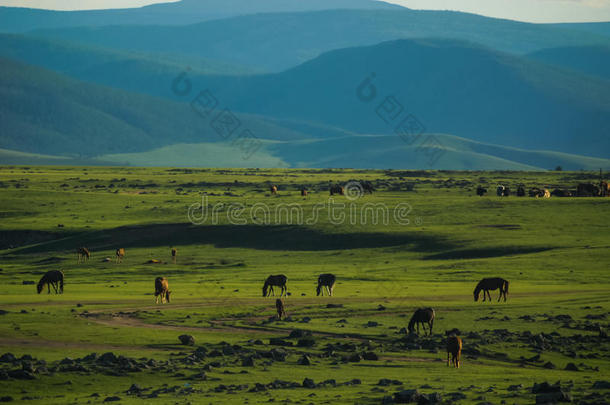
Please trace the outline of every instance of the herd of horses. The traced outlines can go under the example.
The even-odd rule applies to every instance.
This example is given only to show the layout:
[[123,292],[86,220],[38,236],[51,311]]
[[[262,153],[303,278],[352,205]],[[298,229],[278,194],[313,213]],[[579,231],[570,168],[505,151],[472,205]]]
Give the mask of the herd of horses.
[[[515,194],[518,197],[525,197],[526,195],[537,198],[564,197],[610,197],[610,185],[608,182],[600,180],[599,185],[587,183],[582,183],[577,186],[576,190],[572,190],[556,188],[552,192],[544,188],[539,188],[535,187],[526,192],[525,186],[522,184],[518,185]],[[509,186],[502,185],[498,185],[496,189],[496,195],[499,197],[507,197],[513,194]],[[480,185],[476,188],[476,194],[479,196],[484,196],[489,191]]]
[[[331,196],[338,195],[345,195],[345,187],[339,184],[329,184],[329,192]],[[375,190],[373,184],[369,181],[359,181],[354,183],[358,184],[361,189],[363,193],[367,193],[372,194]],[[277,185],[269,185],[269,192],[273,195],[277,195],[279,189]],[[302,197],[307,197],[309,190],[305,187],[301,187],[300,192]]]
[[[282,274],[268,276],[263,284],[262,293],[263,297],[275,296],[274,287],[280,289],[276,304],[277,318],[281,320],[287,318],[284,298],[288,296],[287,285],[288,278]],[[491,300],[490,291],[499,290],[498,302],[503,298],[506,303],[509,286],[509,282],[502,278],[483,278],[476,286],[473,292],[475,302],[479,300],[480,293],[483,292],[483,301]],[[418,333],[421,324],[425,335],[428,326],[428,335],[432,335],[434,321],[436,314],[434,308],[418,308],[413,314],[408,324],[407,329],[410,334]],[[52,270],[44,274],[37,285],[37,293],[41,294],[46,284],[49,295],[52,286],[56,294],[62,294],[64,287],[64,275],[62,271]],[[454,334],[450,334],[447,340],[447,365],[452,365],[459,368],[462,345],[462,339]],[[170,303],[171,292],[168,279],[164,277],[157,277],[154,281],[154,295],[156,304]],[[325,292],[329,296],[333,296],[337,278],[334,274],[325,273],[318,275],[316,291],[316,296],[324,296]],[[91,253],[86,247],[77,248],[78,262],[90,259]],[[116,252],[116,262],[120,263],[125,255],[125,248],[118,248]],[[177,256],[177,249],[171,247],[171,257],[175,264]]]

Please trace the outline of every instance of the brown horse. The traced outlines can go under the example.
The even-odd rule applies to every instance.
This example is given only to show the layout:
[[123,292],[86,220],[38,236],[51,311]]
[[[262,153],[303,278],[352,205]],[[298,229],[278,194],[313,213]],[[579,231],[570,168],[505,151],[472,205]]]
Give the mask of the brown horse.
[[276,299],[276,305],[277,317],[280,321],[282,318],[286,318],[287,314],[286,316],[285,308],[283,300],[279,299]]
[[124,248],[120,248],[116,250],[116,263],[122,263],[123,259],[125,255],[125,250]]
[[417,326],[417,334],[419,334],[419,326],[421,323],[425,335],[425,325],[427,324],[429,328],[429,335],[433,334],[432,333],[433,326],[435,315],[435,311],[431,308],[420,308],[416,310],[411,318],[407,328],[410,334],[415,332],[415,326]]
[[62,271],[56,270],[46,272],[40,280],[37,286],[37,291],[40,295],[46,283],[48,290],[48,294],[50,294],[50,287],[52,286],[56,294],[63,294],[64,280],[64,275]]
[[462,341],[460,337],[452,335],[447,338],[447,366],[451,365],[450,364],[450,354],[451,356],[451,364],[456,368],[460,368],[460,362],[462,346]]
[[168,280],[163,277],[157,277],[155,280],[155,303],[158,304],[160,298],[162,304],[166,302],[170,304],[170,296],[171,292],[169,288]]
[[301,195],[302,197],[306,197],[308,194],[308,190],[306,188],[302,188],[301,191]]
[[331,185],[330,188],[330,195],[332,196],[336,194],[340,195],[344,195],[345,193],[344,187],[343,187],[339,185]]
[[480,281],[475,288],[473,293],[474,297],[474,301],[477,302],[480,294],[481,290],[483,290],[483,302],[487,301],[486,300],[486,295],[491,302],[491,297],[489,291],[499,289],[500,293],[498,300],[498,303],[503,296],[506,303],[509,286],[509,282],[502,278],[497,277],[495,278],[485,278]]
[[279,188],[275,185],[271,185],[270,188],[270,190],[271,194],[276,195],[277,195],[278,189]]
[[173,263],[175,264],[177,259],[177,249],[175,248],[171,248],[171,254]]
[[91,255],[89,250],[88,249],[84,247],[81,247],[77,249],[78,261],[79,264],[81,261],[81,260],[85,261],[89,260]]
[[324,295],[324,290],[325,288],[329,296],[332,296],[334,288],[336,281],[336,276],[332,274],[320,274],[318,278],[318,283],[316,291],[317,292],[317,296]]
[[287,295],[287,289],[286,285],[287,281],[287,277],[284,275],[270,275],[266,280],[263,287],[262,294],[263,292],[263,297],[267,297],[271,294],[275,295],[273,288],[274,286],[281,287],[280,298],[283,295]]

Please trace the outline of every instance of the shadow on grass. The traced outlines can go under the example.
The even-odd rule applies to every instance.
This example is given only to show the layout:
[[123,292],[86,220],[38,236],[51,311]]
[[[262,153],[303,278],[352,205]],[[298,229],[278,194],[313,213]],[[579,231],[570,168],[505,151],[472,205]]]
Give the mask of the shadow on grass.
[[425,256],[423,260],[453,260],[468,259],[489,258],[516,255],[536,253],[542,252],[554,249],[555,248],[549,246],[543,247],[510,246],[509,246],[503,246],[499,247],[492,247],[473,249],[453,250],[446,252]]
[[26,247],[14,253],[40,253],[75,249],[80,246],[86,246],[94,252],[122,247],[127,249],[162,246],[200,245],[211,244],[218,248],[243,248],[274,251],[323,251],[403,246],[410,251],[427,252],[440,252],[457,247],[439,235],[425,234],[421,232],[379,233],[329,233],[302,226],[219,225],[215,226],[196,226],[184,223],[176,224],[157,224],[123,227],[101,231],[84,232],[67,238],[62,234],[63,239]]

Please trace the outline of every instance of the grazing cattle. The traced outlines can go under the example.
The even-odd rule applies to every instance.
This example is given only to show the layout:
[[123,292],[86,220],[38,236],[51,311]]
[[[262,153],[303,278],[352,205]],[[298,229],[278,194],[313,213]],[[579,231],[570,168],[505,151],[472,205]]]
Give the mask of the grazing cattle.
[[497,277],[495,278],[485,278],[480,281],[475,288],[473,293],[474,297],[474,301],[477,302],[480,294],[481,290],[483,291],[483,302],[487,301],[486,300],[486,295],[491,302],[491,297],[489,291],[499,289],[500,293],[498,300],[498,303],[503,296],[506,303],[509,286],[509,282],[502,278]]
[[487,189],[483,188],[482,186],[478,186],[476,190],[476,194],[479,196],[482,196],[486,194],[487,193]]
[[83,247],[79,248],[78,248],[77,252],[78,258],[78,263],[82,262],[80,261],[85,261],[89,260],[91,255],[89,250],[87,248]]
[[407,328],[410,334],[415,332],[415,327],[417,324],[417,334],[419,334],[419,326],[421,323],[425,335],[425,325],[427,324],[429,328],[429,335],[433,334],[432,333],[433,326],[435,315],[435,311],[431,308],[420,308],[416,310],[411,318]]
[[125,255],[125,250],[124,248],[120,248],[116,250],[116,263],[122,263],[123,259]]
[[334,288],[336,281],[336,276],[332,274],[320,274],[318,278],[318,283],[316,291],[317,292],[317,296],[324,295],[324,290],[325,288],[329,296],[332,296]]
[[273,195],[277,195],[278,189],[279,188],[275,185],[271,185],[270,188],[270,193]]
[[504,196],[505,188],[503,185],[498,185],[497,190],[497,196],[500,197]]
[[286,316],[286,315],[284,303],[282,299],[276,299],[276,304],[277,318],[280,320],[287,317]]
[[520,197],[524,197],[526,194],[525,189],[523,185],[519,185],[517,189],[517,196]]
[[558,197],[571,197],[572,195],[572,194],[569,190],[555,189],[550,194],[551,196]]
[[594,197],[599,195],[600,193],[599,187],[593,184],[583,183],[582,183],[578,185],[577,189],[577,193],[578,197]]
[[[460,337],[452,335],[447,338],[447,367],[451,364],[456,368],[460,368],[460,362],[462,346],[462,341]],[[451,355],[451,361],[449,360]]]
[[374,187],[370,181],[364,181],[359,183],[361,184],[364,193],[368,193],[372,195],[375,190]]
[[340,195],[344,195],[345,194],[344,187],[343,187],[339,185],[331,185],[330,188],[330,195],[332,196],[336,194]]
[[56,270],[52,270],[45,273],[38,283],[37,288],[37,293],[40,294],[46,284],[48,289],[48,294],[50,294],[50,287],[52,286],[56,294],[63,294],[64,282],[64,275],[62,271]]
[[273,287],[281,287],[280,298],[283,295],[287,295],[287,289],[286,285],[287,281],[287,277],[284,275],[270,275],[266,280],[262,289],[263,297],[266,297],[272,294],[274,295],[274,291]]
[[154,292],[155,299],[155,303],[158,304],[161,299],[161,304],[166,303],[170,303],[170,296],[171,292],[169,288],[168,280],[164,277],[157,277],[155,280],[155,294]]
[[308,190],[306,188],[302,188],[301,191],[301,196],[306,197],[308,194]]
[[173,263],[175,264],[177,260],[177,249],[175,248],[171,248],[171,255]]

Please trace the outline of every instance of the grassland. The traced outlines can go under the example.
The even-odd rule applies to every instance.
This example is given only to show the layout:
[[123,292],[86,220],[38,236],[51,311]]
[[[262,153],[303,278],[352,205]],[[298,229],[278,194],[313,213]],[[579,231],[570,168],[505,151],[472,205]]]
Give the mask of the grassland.
[[[0,167],[0,309],[0,354],[10,352],[19,360],[0,363],[1,397],[10,396],[17,402],[53,404],[99,403],[115,396],[123,403],[289,403],[378,404],[400,390],[417,388],[422,394],[440,393],[445,403],[534,403],[536,395],[530,391],[534,383],[559,381],[576,403],[605,403],[610,402],[610,391],[592,387],[596,381],[609,380],[610,340],[601,336],[608,327],[610,280],[610,198],[562,198],[540,199],[473,195],[478,183],[494,189],[496,184],[575,188],[578,183],[596,181],[596,174],[584,172],[465,172],[302,170],[28,167]],[[329,211],[328,183],[345,183],[353,179],[373,181],[378,191],[354,200],[335,195],[332,204],[345,204],[346,221],[340,222]],[[472,290],[477,281],[484,276],[502,276],[511,281],[508,303],[486,302],[473,303]],[[275,299],[261,297],[262,282],[269,274],[288,275],[287,320],[273,321]],[[433,336],[414,338],[400,332],[415,308],[432,305],[438,313]],[[445,331],[458,328],[465,342],[462,368],[447,368],[443,346]],[[65,271],[65,292],[61,295],[36,294],[34,283],[51,268]],[[153,304],[153,280],[157,275],[169,278],[173,302],[163,306]],[[315,297],[317,274],[332,272],[339,278],[334,297]],[[290,204],[303,211],[303,223],[285,216],[265,218],[257,207],[268,207],[271,214]],[[203,195],[205,204],[218,215],[197,226],[186,215],[201,205]],[[389,223],[359,216],[370,202],[388,208]],[[93,251],[91,261],[77,264],[75,249],[85,245]],[[287,336],[296,329],[312,332],[313,343]],[[407,223],[394,220],[394,209],[408,205]],[[114,251],[118,246],[127,249],[124,263],[114,264]],[[104,362],[90,353],[123,355],[124,359]],[[193,335],[195,346],[181,346],[178,335]],[[315,388],[301,387],[305,377],[317,383],[334,379]],[[372,352],[379,359],[354,361],[357,355]],[[274,337],[294,344],[284,347],[269,344]],[[172,246],[179,250],[177,264],[172,263],[169,253]],[[279,184],[279,195],[269,195],[268,184]],[[245,225],[232,217],[240,208]],[[378,385],[381,379],[396,380],[399,384]],[[304,199],[298,192],[303,185],[310,191]],[[357,220],[350,222],[349,209],[355,210]],[[307,354],[311,365],[297,364]],[[565,370],[567,363],[574,363],[578,371]],[[133,383],[142,389],[128,392]],[[154,258],[164,263],[148,264]]]

